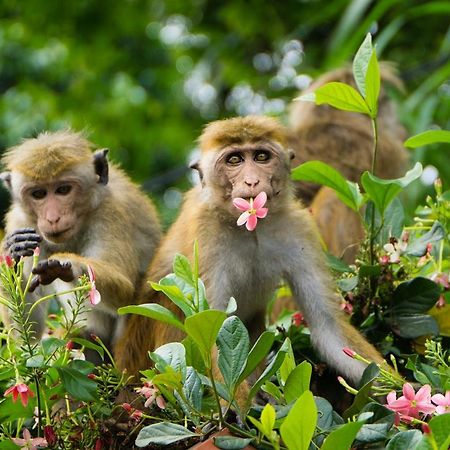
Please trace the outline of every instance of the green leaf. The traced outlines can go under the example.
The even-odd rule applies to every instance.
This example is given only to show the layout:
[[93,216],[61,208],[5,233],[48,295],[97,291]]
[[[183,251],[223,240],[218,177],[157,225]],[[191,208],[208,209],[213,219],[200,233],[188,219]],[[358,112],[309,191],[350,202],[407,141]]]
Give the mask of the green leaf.
[[408,255],[415,256],[419,257],[425,255],[427,248],[427,244],[435,242],[439,242],[440,240],[444,239],[445,235],[445,231],[442,225],[437,221],[435,221],[432,226],[430,230],[419,238],[410,243],[409,242],[405,252]]
[[294,368],[294,369],[289,375],[285,384],[284,389],[284,393],[287,404],[298,399],[305,391],[309,389],[310,381],[311,380],[312,368],[311,364],[304,360],[301,364]]
[[341,259],[329,253],[326,253],[327,264],[329,268],[337,272],[344,273],[350,272],[354,272],[354,270],[346,263]]
[[379,403],[372,402],[364,407],[358,418],[358,421],[366,420],[369,422],[363,425],[363,426],[357,435],[357,440],[361,442],[368,443],[383,441],[387,438],[388,432],[392,427],[394,423],[394,412],[379,404]]
[[276,399],[279,400],[283,397],[283,395],[279,387],[270,381],[267,381],[262,385],[261,390],[267,393]]
[[172,325],[181,330],[186,331],[183,324],[174,313],[159,304],[153,303],[148,303],[146,304],[136,305],[132,305],[124,307],[118,309],[118,313],[122,315],[130,313],[140,315]]
[[415,148],[427,145],[438,143],[450,143],[450,131],[444,130],[429,130],[411,137],[404,142],[404,146],[410,148]]
[[359,278],[358,276],[354,276],[347,278],[338,280],[337,283],[338,286],[342,291],[347,292],[351,291],[356,288],[358,284]]
[[227,307],[225,312],[226,312],[227,315],[230,315],[236,312],[237,310],[237,303],[235,298],[234,297],[230,297]]
[[243,371],[239,377],[237,384],[239,384],[245,379],[257,368],[260,363],[268,354],[272,347],[275,338],[274,333],[268,331],[264,331],[260,336],[250,351],[248,356],[246,365]]
[[71,367],[56,367],[66,391],[77,400],[88,401],[93,401],[97,399],[97,391],[96,393],[97,383],[89,378],[88,378],[86,373]]
[[196,343],[188,336],[182,340],[182,344],[183,344],[186,350],[186,362],[187,366],[191,366],[195,368],[198,372],[203,373],[205,372],[205,364],[201,353]]
[[199,376],[195,369],[191,367],[187,367],[186,378],[183,388],[183,392],[186,398],[192,405],[196,410],[200,411],[202,406],[203,394],[203,385]]
[[292,343],[288,342],[287,347],[287,352],[278,372],[280,384],[282,386],[284,385],[290,373],[294,370],[295,366],[295,359],[291,344]]
[[157,283],[150,283],[154,290],[162,292],[177,306],[181,309],[186,317],[190,316],[195,312],[193,306],[194,288],[186,283],[186,282],[174,274],[169,274]]
[[361,178],[361,182],[366,192],[375,205],[381,215],[383,215],[387,207],[391,202],[402,190],[405,187],[418,178],[419,178],[422,172],[422,165],[417,162],[413,169],[407,172],[405,176],[399,179],[385,180],[377,177],[366,171]]
[[320,450],[325,450],[350,449],[351,445],[355,438],[358,432],[363,425],[363,422],[349,422],[335,430],[326,438]]
[[262,430],[265,435],[269,438],[271,437],[273,429],[275,424],[276,414],[274,407],[269,403],[267,403],[263,409],[261,413],[260,421],[262,426]]
[[[155,351],[150,353],[151,358],[155,363],[159,361],[163,361],[165,366],[169,366],[173,368],[176,372],[180,372],[184,380],[186,373],[186,354],[185,347],[180,343],[169,343],[158,347]],[[164,371],[166,367],[158,367],[158,371]]]
[[370,116],[370,111],[364,99],[358,91],[352,87],[342,82],[331,82],[322,86],[315,90],[316,105],[327,104],[341,110],[362,113]]
[[414,339],[423,336],[430,335],[437,336],[439,333],[439,326],[436,320],[432,316],[421,314],[411,315],[405,315],[386,318],[387,322],[395,333],[400,336],[407,339]]
[[162,422],[160,423],[156,423],[145,427],[141,429],[136,439],[135,445],[139,447],[145,447],[151,444],[168,445],[189,438],[202,436],[192,432],[180,425],[167,422]]
[[212,348],[215,343],[220,328],[227,317],[225,312],[217,310],[207,310],[195,314],[185,319],[185,331],[193,340],[198,345],[206,364],[209,359],[210,353]]
[[341,200],[348,206],[355,211],[359,210],[363,203],[362,195],[360,194],[358,185],[348,181],[334,168],[320,161],[309,161],[292,170],[291,174],[291,178],[295,180],[300,180],[307,181],[327,186],[333,189]]
[[289,338],[286,338],[281,347],[275,356],[252,387],[249,393],[248,398],[249,402],[256,394],[259,389],[263,383],[271,377],[279,368],[282,364],[289,347],[290,343]]
[[439,450],[448,450],[450,443],[450,413],[439,415],[434,417],[430,420],[429,425],[433,433],[435,439],[438,446]]
[[242,438],[231,436],[218,436],[214,438],[214,445],[222,450],[243,450],[251,443],[253,439],[249,438]]
[[248,332],[242,321],[237,316],[231,316],[224,321],[217,336],[218,358],[218,365],[223,376],[226,385],[230,392],[233,392],[239,378],[245,367],[249,350],[250,342]]
[[84,347],[95,351],[100,355],[103,360],[104,357],[104,350],[101,346],[96,344],[89,340],[81,338],[71,338],[72,341]]
[[386,447],[386,450],[404,450],[406,449],[410,450],[414,450],[419,443],[422,437],[422,433],[417,430],[407,430],[409,431],[404,431],[397,434],[391,439]]
[[45,357],[47,357],[51,355],[56,351],[66,345],[67,341],[62,339],[58,339],[54,337],[48,337],[50,338],[43,339],[41,342],[43,353]]
[[173,271],[178,277],[182,279],[191,286],[194,286],[194,282],[193,275],[189,259],[183,255],[179,254],[176,254],[173,263]]
[[376,118],[378,109],[378,100],[380,89],[380,74],[378,62],[375,50],[373,49],[369,62],[367,69],[365,84],[366,82],[366,93],[365,98],[368,106],[371,112],[371,118],[374,119]]
[[366,97],[366,79],[368,70],[369,62],[373,53],[372,39],[370,33],[368,33],[355,55],[353,62],[353,74],[357,86],[359,91],[363,97]]
[[405,315],[425,313],[434,306],[440,295],[440,287],[433,281],[423,277],[417,277],[410,280],[399,284],[393,293],[393,306],[391,309],[391,313],[395,315]]
[[317,421],[317,408],[312,393],[309,391],[305,391],[302,395],[295,403],[280,427],[280,434],[285,444],[289,450],[308,450],[315,428]]

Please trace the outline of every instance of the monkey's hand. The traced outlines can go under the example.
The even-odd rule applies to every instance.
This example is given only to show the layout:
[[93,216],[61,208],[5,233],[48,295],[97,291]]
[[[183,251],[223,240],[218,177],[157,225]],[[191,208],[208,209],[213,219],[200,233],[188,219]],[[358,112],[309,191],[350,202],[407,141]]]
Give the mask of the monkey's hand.
[[69,282],[73,281],[75,277],[72,268],[72,264],[69,262],[62,262],[50,259],[39,262],[32,272],[35,276],[32,280],[29,287],[29,291],[32,292],[40,285],[47,285],[60,278],[62,281]]
[[18,261],[21,257],[32,256],[34,251],[39,245],[42,240],[41,236],[37,234],[33,228],[23,228],[15,231],[6,237],[5,250],[9,253],[11,257]]

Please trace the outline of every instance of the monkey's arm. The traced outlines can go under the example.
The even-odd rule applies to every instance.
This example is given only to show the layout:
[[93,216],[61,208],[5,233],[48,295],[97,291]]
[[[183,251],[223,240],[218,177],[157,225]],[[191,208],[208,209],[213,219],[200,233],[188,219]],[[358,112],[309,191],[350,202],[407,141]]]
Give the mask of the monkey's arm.
[[287,271],[286,278],[291,287],[292,293],[296,302],[303,313],[310,330],[312,343],[322,358],[340,374],[356,384],[359,380],[365,368],[364,364],[347,356],[343,351],[343,347],[349,347],[369,359],[376,362],[382,362],[382,357],[372,345],[368,343],[358,331],[348,323],[343,312],[339,310],[336,294],[333,289],[334,283],[325,265],[323,256],[313,227],[305,211],[302,211],[301,226],[297,227],[302,231],[302,236],[298,235],[292,244],[293,253]]

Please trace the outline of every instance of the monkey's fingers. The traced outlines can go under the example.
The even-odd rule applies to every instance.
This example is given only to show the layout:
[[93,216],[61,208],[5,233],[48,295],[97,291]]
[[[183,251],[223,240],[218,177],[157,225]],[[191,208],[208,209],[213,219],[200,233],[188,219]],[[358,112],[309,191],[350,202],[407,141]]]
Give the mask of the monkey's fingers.
[[38,246],[38,243],[33,241],[24,241],[26,242],[17,243],[10,246],[8,250],[12,257],[16,260],[20,259],[21,257],[32,256],[36,247]]
[[29,292],[34,292],[35,289],[41,284],[40,281],[40,276],[38,275],[36,275],[32,280],[30,283],[29,288]]
[[41,236],[35,233],[21,233],[19,234],[13,234],[8,236],[6,240],[6,248],[8,248],[17,243],[22,242],[35,242],[37,246],[42,240]]

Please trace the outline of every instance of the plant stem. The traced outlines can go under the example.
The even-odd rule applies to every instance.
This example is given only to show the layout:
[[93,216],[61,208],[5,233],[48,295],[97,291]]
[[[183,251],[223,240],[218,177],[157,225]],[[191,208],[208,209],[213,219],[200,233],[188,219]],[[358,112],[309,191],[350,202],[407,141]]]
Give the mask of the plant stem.
[[211,381],[211,386],[213,390],[214,396],[218,406],[219,421],[219,425],[220,429],[222,429],[224,422],[224,418],[222,412],[221,405],[214,378],[213,373],[211,368],[209,368],[208,371],[208,375]]

